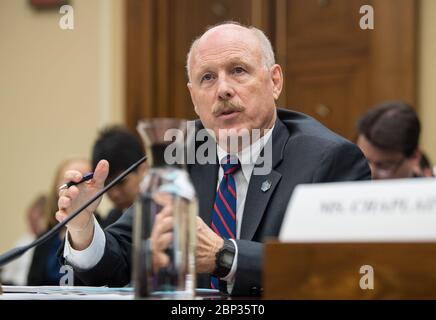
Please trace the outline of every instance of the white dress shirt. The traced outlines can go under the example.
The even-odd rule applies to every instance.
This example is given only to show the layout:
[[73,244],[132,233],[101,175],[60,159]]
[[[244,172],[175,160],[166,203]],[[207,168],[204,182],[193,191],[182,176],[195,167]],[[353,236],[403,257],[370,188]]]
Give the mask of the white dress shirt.
[[67,230],[65,240],[64,253],[64,257],[68,263],[75,268],[86,270],[93,268],[100,261],[103,256],[106,242],[106,238],[103,230],[94,215],[94,233],[92,241],[88,248],[79,251],[72,248],[69,241],[69,234]]
[[[235,180],[236,187],[237,201],[236,224],[236,239],[240,239],[240,233],[245,205],[245,202],[249,184],[254,168],[261,151],[270,138],[274,127],[265,134],[265,135],[249,146],[245,148],[237,154],[238,159],[241,164],[241,170],[239,170],[233,175]],[[235,244],[235,256],[231,270],[228,275],[221,279],[227,281],[227,288],[229,293],[231,293],[233,287],[235,275],[237,267],[238,248],[236,243],[233,239],[229,239]],[[217,144],[217,155],[220,160],[220,164],[227,156],[229,154],[218,145]],[[221,165],[220,165],[218,175],[217,190],[224,175],[224,171]]]
[[[239,239],[247,191],[253,170],[261,151],[270,138],[274,127],[263,136],[251,145],[247,147],[237,154],[237,156],[241,164],[241,170],[238,170],[234,175],[236,185],[237,201],[236,224],[237,234],[235,239]],[[83,250],[79,251],[72,248],[69,242],[68,231],[67,233],[64,250],[64,256],[67,262],[74,267],[84,270],[93,268],[103,257],[106,240],[105,235],[101,227],[95,218],[94,234],[93,239],[89,247]],[[238,249],[235,241],[231,239],[234,244],[236,249],[234,261],[230,273],[222,279],[228,282],[228,292],[232,291],[237,265]],[[229,154],[217,144],[217,153],[218,159],[224,159]],[[217,189],[224,174],[223,169],[220,165],[218,174]]]

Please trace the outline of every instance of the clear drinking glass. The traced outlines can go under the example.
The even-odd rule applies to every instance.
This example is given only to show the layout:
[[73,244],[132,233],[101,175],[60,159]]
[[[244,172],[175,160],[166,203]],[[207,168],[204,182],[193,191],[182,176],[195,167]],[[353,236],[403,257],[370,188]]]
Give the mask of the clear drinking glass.
[[[186,135],[186,120],[164,118],[139,121],[137,128],[144,142],[151,166],[140,186],[140,194],[134,206],[133,276],[136,298],[162,296],[174,299],[189,299],[194,297],[196,284],[195,255],[196,230],[195,219],[198,213],[198,201],[184,162],[184,158]],[[156,216],[166,204],[171,204],[174,222],[173,229],[173,240],[166,251],[170,261],[168,266],[157,270],[153,270],[152,263],[152,256],[149,239]]]

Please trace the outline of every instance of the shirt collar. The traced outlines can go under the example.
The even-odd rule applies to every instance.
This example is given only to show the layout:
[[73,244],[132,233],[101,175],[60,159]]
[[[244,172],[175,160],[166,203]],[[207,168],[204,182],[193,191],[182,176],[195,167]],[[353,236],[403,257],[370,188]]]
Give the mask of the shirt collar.
[[[271,137],[275,124],[274,124],[272,128],[259,139],[249,146],[237,153],[237,156],[241,164],[241,168],[246,181],[249,181],[253,170],[256,163],[263,148],[268,141]],[[217,155],[220,163],[225,158],[230,154],[223,149],[216,143],[217,149]]]

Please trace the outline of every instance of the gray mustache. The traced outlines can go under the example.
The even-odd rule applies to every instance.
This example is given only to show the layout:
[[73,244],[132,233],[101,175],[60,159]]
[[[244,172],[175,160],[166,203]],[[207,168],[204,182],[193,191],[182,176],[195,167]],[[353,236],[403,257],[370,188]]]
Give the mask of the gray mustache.
[[241,112],[245,110],[245,109],[243,106],[229,102],[225,102],[220,104],[214,108],[213,113],[214,116],[218,116],[225,112]]

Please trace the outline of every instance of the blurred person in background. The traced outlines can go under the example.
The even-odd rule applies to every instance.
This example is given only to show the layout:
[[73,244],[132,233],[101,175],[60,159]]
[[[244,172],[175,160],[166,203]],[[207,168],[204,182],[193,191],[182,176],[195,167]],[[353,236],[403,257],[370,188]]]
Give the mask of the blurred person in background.
[[[114,126],[106,128],[102,131],[93,148],[92,163],[94,169],[100,160],[104,159],[110,162],[109,175],[106,181],[106,185],[145,155],[144,148],[141,140],[126,128],[119,126]],[[144,176],[147,167],[147,163],[143,163],[133,172],[127,176],[119,183],[106,193],[114,206],[103,221],[102,226],[106,227],[117,221],[121,216],[134,202],[139,192],[139,186]]]
[[373,108],[363,115],[358,122],[358,131],[357,144],[360,148],[369,162],[373,179],[389,179],[417,177],[416,169],[419,165],[421,154],[418,147],[421,127],[420,122],[413,108],[404,102],[398,101],[394,101],[381,104]]
[[[64,275],[60,273],[60,265],[57,256],[57,252],[65,236],[65,228],[57,235],[35,248],[30,268],[27,279],[27,285],[31,286],[52,285],[59,285],[59,280]],[[56,172],[55,176],[44,211],[44,224],[43,233],[54,227],[57,223],[55,216],[57,209],[58,194],[60,186],[67,182],[64,178],[65,172],[72,170],[76,170],[84,174],[91,171],[91,166],[89,160],[77,158],[67,160],[60,164]]]
[[[26,216],[28,232],[19,239],[15,246],[17,247],[26,245],[32,242],[44,232],[46,228],[45,209],[47,202],[47,196],[43,195],[38,195],[31,203],[27,210]],[[4,266],[1,275],[2,283],[10,285],[26,285],[30,267],[33,257],[34,249],[30,249],[19,258]]]

